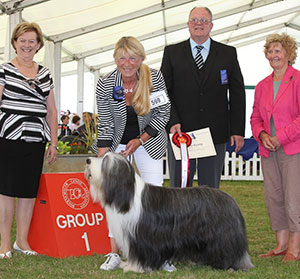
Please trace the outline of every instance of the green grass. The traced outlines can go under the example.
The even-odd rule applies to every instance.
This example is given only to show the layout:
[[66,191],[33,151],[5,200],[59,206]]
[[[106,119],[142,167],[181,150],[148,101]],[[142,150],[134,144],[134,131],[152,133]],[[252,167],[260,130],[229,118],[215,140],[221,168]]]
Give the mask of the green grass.
[[300,278],[300,262],[282,263],[282,257],[277,257],[270,259],[259,259],[257,256],[261,253],[265,252],[274,247],[275,243],[274,233],[270,230],[269,221],[265,207],[263,186],[263,182],[252,182],[236,181],[232,182],[224,181],[221,184],[221,189],[234,197],[238,203],[242,211],[246,221],[249,242],[250,256],[253,262],[256,267],[248,272],[236,272],[215,270],[206,266],[200,266],[189,264],[175,263],[178,270],[174,273],[169,273],[162,271],[156,271],[149,274],[136,274],[131,272],[124,274],[120,269],[109,272],[100,271],[99,266],[105,259],[103,255],[97,255],[81,257],[72,257],[61,259],[52,258],[45,256],[30,257],[14,253],[13,258],[5,260],[0,260],[0,279],[37,279],[41,278],[50,279],[61,279],[68,278],[81,279],[136,278],[153,278],[157,279],[162,278],[180,278],[185,279],[189,278],[214,279],[251,279],[255,278],[264,279],[293,279]]

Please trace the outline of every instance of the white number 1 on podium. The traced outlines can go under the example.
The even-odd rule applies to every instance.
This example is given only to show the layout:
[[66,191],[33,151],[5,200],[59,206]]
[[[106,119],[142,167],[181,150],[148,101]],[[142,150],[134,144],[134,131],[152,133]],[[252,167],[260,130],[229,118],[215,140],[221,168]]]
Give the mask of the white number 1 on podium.
[[84,239],[86,247],[86,250],[89,251],[90,251],[90,248],[87,234],[85,231],[84,234],[80,237],[83,239]]

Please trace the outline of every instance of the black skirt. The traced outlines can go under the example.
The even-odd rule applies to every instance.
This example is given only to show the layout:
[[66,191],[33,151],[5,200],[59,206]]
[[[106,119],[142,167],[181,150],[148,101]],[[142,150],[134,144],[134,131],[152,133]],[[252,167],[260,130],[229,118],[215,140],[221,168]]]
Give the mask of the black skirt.
[[0,137],[0,194],[7,196],[22,198],[35,198],[37,195],[43,164],[45,149],[45,143],[30,143],[20,140],[7,140]]

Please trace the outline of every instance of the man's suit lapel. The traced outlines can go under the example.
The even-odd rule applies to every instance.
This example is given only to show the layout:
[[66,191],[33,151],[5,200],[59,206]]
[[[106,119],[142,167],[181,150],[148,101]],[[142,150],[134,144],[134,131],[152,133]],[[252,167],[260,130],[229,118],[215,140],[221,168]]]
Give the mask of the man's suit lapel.
[[211,43],[208,57],[207,58],[204,65],[204,70],[203,72],[204,76],[202,80],[203,83],[205,83],[208,77],[214,66],[215,65],[216,65],[215,61],[217,53],[217,47],[214,41],[212,40],[211,39]]
[[183,46],[184,59],[186,59],[191,66],[192,74],[194,75],[195,79],[197,82],[200,87],[201,85],[201,80],[199,78],[199,71],[196,64],[191,51],[191,48],[189,39],[188,39]]

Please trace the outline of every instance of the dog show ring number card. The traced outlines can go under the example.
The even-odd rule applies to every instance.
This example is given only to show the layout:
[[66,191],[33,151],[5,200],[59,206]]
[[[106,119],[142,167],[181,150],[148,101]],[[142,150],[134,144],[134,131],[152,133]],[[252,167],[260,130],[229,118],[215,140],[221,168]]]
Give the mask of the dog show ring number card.
[[162,91],[154,92],[150,95],[150,102],[151,108],[153,108],[166,104],[168,101],[169,100],[165,91],[163,89]]

